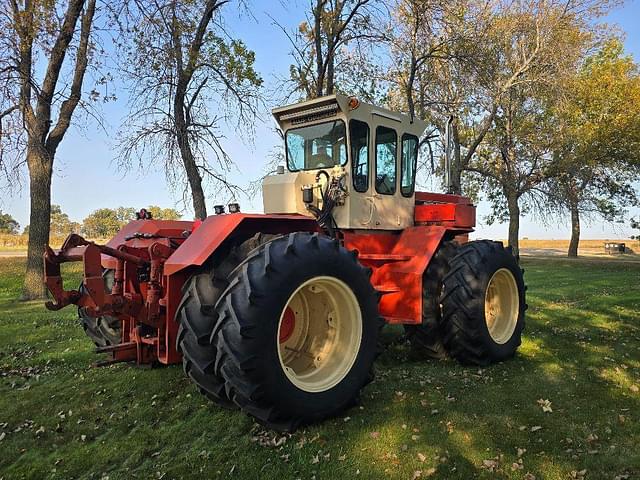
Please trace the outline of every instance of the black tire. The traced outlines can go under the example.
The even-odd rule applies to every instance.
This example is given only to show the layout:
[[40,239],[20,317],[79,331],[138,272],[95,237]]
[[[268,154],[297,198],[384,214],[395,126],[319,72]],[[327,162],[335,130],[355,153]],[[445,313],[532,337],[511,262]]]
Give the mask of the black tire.
[[441,359],[446,357],[447,353],[442,339],[441,324],[441,312],[440,299],[444,277],[449,272],[449,262],[457,253],[457,243],[450,241],[444,241],[436,252],[423,276],[422,323],[418,325],[405,325],[406,338],[410,341],[412,356],[419,358],[426,358]]
[[[472,241],[459,247],[457,255],[450,261],[450,269],[443,282],[443,291],[440,302],[442,306],[442,322],[443,340],[449,354],[463,363],[483,366],[508,359],[514,355],[521,342],[521,335],[525,325],[525,288],[523,273],[509,248],[505,249],[502,242],[484,241]],[[510,324],[514,331],[510,332],[511,328],[506,329],[507,335],[503,342],[498,343],[491,335],[485,317],[485,305],[487,288],[495,273],[504,268],[513,276],[518,297],[517,306],[517,319]]]
[[[357,399],[362,388],[373,379],[373,363],[379,351],[378,343],[380,327],[384,324],[377,310],[378,297],[369,280],[371,271],[359,263],[354,252],[347,251],[338,241],[322,235],[304,232],[291,234],[277,238],[254,251],[232,274],[229,288],[217,304],[218,322],[212,334],[212,343],[217,345],[218,356],[215,368],[216,373],[224,378],[227,396],[244,411],[256,418],[259,423],[278,431],[293,431],[301,425],[312,423],[334,415],[353,404]],[[351,366],[336,384],[322,391],[312,392],[299,388],[287,376],[282,366],[278,350],[280,316],[292,295],[301,284],[320,276],[334,278],[342,282],[355,297],[362,321],[361,338]]]
[[[78,313],[79,319],[84,330],[87,335],[94,343],[98,347],[105,347],[119,344],[121,341],[121,322],[119,318],[107,315],[99,317],[92,317],[88,315],[83,307],[78,307]],[[114,280],[114,269],[104,269],[103,276],[105,287],[105,292],[110,294]],[[83,282],[79,288],[80,293],[85,293],[86,290]]]
[[223,258],[215,259],[207,264],[190,278],[183,287],[183,297],[176,313],[176,320],[179,324],[177,340],[177,349],[183,356],[183,368],[186,375],[194,381],[202,393],[214,402],[226,407],[234,407],[225,394],[224,379],[215,373],[216,347],[210,344],[210,336],[217,319],[215,304],[228,285],[228,276],[237,265],[244,260],[251,251],[275,236],[258,234],[253,237],[232,248]]

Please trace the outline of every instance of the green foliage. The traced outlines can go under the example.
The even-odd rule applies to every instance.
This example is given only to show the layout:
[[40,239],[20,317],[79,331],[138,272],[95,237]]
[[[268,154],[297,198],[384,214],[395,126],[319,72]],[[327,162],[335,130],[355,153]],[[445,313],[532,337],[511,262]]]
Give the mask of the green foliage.
[[0,209],[0,233],[9,234],[18,234],[19,224],[10,214],[4,213]]
[[62,211],[60,205],[51,205],[51,211],[50,234],[53,236],[65,236],[71,233],[79,233],[81,226],[78,222],[74,222],[70,220],[68,215]]
[[585,59],[581,69],[566,82],[565,96],[555,109],[558,142],[554,152],[555,162],[550,174],[553,180],[552,191],[561,205],[575,205],[580,212],[597,214],[610,221],[621,218],[627,207],[638,202],[633,184],[640,173],[640,72],[630,56],[625,54],[620,39],[612,36],[595,53]]
[[[130,207],[119,207],[115,209],[107,208],[102,208],[93,212],[84,219],[81,230],[84,235],[90,238],[98,238],[102,239],[112,237],[125,225],[136,218],[137,209]],[[176,210],[172,208],[163,208],[153,205],[145,208],[151,213],[153,219],[164,220],[176,220],[181,218],[181,214]]]
[[109,238],[113,236],[126,224],[135,218],[136,209],[128,207],[120,207],[116,209],[102,208],[97,210],[92,213],[83,220],[82,229],[82,233],[86,236],[92,238]]
[[[442,480],[538,478],[548,480],[633,478],[640,463],[640,412],[637,307],[640,302],[640,264],[631,262],[522,259],[528,284],[528,322],[522,346],[513,360],[481,369],[459,365],[452,361],[410,361],[409,352],[397,327],[386,327],[383,339],[386,347],[376,364],[376,380],[362,391],[361,403],[340,417],[301,430],[290,436],[263,430],[242,412],[217,408],[198,392],[179,365],[144,370],[125,363],[99,368],[90,366],[100,357],[79,324],[73,307],[49,313],[40,302],[20,303],[13,300],[20,291],[23,260],[0,258],[0,366],[3,375],[0,384],[0,450],[0,470],[5,478],[217,478],[281,480],[290,478],[349,479],[415,479]],[[66,271],[70,286],[78,286],[82,266],[76,264]]]
[[181,218],[181,214],[176,210],[172,208],[162,208],[158,206],[150,206],[145,209],[151,213],[153,219],[164,220],[178,220]]

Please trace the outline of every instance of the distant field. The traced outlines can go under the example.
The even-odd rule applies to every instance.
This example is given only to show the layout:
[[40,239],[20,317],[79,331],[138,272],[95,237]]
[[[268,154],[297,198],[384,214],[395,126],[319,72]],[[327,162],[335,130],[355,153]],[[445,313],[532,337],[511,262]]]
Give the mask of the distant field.
[[[548,240],[520,239],[520,248],[547,249],[551,249],[566,250],[569,245],[569,240]],[[16,235],[0,234],[0,251],[24,251],[27,247],[28,237],[25,235]],[[635,251],[640,253],[640,244],[637,240],[625,239],[613,239],[605,240],[600,239],[596,240],[588,239],[579,241],[579,249],[598,249],[603,250],[603,245],[607,242],[620,242],[624,243]],[[63,242],[65,237],[51,237],[51,245],[58,248]],[[99,243],[105,243],[109,239],[94,239]],[[502,240],[507,244],[506,240]]]
[[[562,249],[568,249],[569,244],[569,240],[546,240],[524,239],[520,239],[520,248]],[[579,241],[579,249],[603,249],[605,243],[612,242],[621,243],[625,243],[627,247],[637,250],[640,249],[640,245],[637,240],[625,239],[610,239],[606,240],[600,239],[595,240],[589,239]]]
[[[25,259],[0,257],[0,479],[186,479],[190,478],[275,479],[407,479],[618,480],[640,478],[640,265],[607,259],[523,258],[529,308],[522,346],[514,359],[488,368],[464,367],[453,361],[419,361],[411,358],[400,328],[387,327],[383,333],[386,347],[377,364],[377,379],[363,391],[362,403],[339,417],[286,436],[263,430],[242,412],[220,409],[205,399],[184,375],[180,366],[144,370],[125,363],[97,369],[90,365],[99,358],[80,327],[74,308],[49,313],[40,302],[17,303]],[[79,282],[80,265],[67,265],[74,284]]]
[[[28,235],[18,235],[0,234],[0,251],[26,251],[28,243]],[[55,236],[50,238],[50,245],[55,248],[59,248],[66,237],[67,236]],[[95,242],[102,243],[108,241],[108,239],[96,239]]]

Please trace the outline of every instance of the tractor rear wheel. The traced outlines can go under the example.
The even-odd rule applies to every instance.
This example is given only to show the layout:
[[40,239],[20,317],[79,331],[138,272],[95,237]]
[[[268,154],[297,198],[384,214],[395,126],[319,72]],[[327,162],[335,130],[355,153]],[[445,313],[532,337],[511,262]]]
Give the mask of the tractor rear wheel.
[[444,278],[449,270],[449,262],[456,254],[458,244],[452,241],[447,241],[442,243],[434,255],[423,277],[422,323],[418,325],[405,325],[406,336],[411,345],[412,354],[417,357],[440,359],[446,357],[446,349],[442,341],[440,297]]
[[267,427],[283,431],[292,431],[298,427],[333,415],[353,404],[362,388],[373,379],[372,366],[378,351],[378,335],[383,322],[377,311],[377,295],[369,280],[370,271],[358,263],[354,254],[329,237],[304,232],[279,237],[254,251],[231,275],[229,287],[216,306],[219,320],[212,334],[212,341],[217,347],[216,374],[224,378],[228,398]]
[[450,270],[444,279],[441,299],[443,340],[449,354],[463,363],[485,365],[512,357],[521,343],[521,334],[524,328],[524,316],[526,308],[523,272],[509,249],[505,249],[501,242],[485,241],[473,241],[460,246],[457,254],[450,262]]
[[216,346],[210,343],[210,336],[217,319],[215,305],[228,285],[228,276],[247,256],[254,249],[275,236],[258,234],[232,248],[224,258],[216,259],[189,278],[183,288],[183,297],[176,313],[176,320],[179,324],[177,343],[177,349],[183,356],[183,368],[186,375],[194,381],[202,393],[211,400],[223,406],[233,407],[225,392],[224,379],[213,371],[216,358]]
[[[117,317],[108,315],[97,317],[93,317],[88,315],[83,307],[78,307],[78,316],[85,332],[97,347],[102,347],[116,345],[121,342],[121,320]],[[110,293],[114,282],[114,269],[104,269],[103,276],[106,293]],[[85,293],[85,285],[81,282],[79,290],[81,293]]]

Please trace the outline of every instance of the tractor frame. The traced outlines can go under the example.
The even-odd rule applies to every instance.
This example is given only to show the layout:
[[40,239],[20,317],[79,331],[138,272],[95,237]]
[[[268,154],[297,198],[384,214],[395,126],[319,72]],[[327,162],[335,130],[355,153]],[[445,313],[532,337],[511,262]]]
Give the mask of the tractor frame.
[[[58,251],[48,248],[44,255],[46,284],[54,299],[45,305],[49,310],[58,310],[70,304],[87,309],[91,315],[115,315],[123,322],[121,343],[96,348],[98,352],[111,354],[110,362],[134,361],[140,364],[172,364],[182,361],[176,346],[178,326],[175,316],[182,297],[183,285],[195,270],[218,255],[224,255],[232,245],[257,233],[284,234],[295,232],[316,232],[320,230],[314,219],[300,215],[226,213],[209,217],[201,222],[144,219],[131,221],[103,247],[74,234],[69,237]],[[358,256],[359,262],[372,270],[371,283],[380,295],[379,312],[387,323],[414,325],[422,322],[422,279],[432,257],[444,239],[464,241],[475,225],[475,208],[467,197],[446,194],[415,192],[415,226],[399,231],[340,230],[339,241]],[[64,289],[60,264],[78,261],[83,262],[85,292]],[[112,269],[116,272],[112,292],[104,292],[103,269]]]

